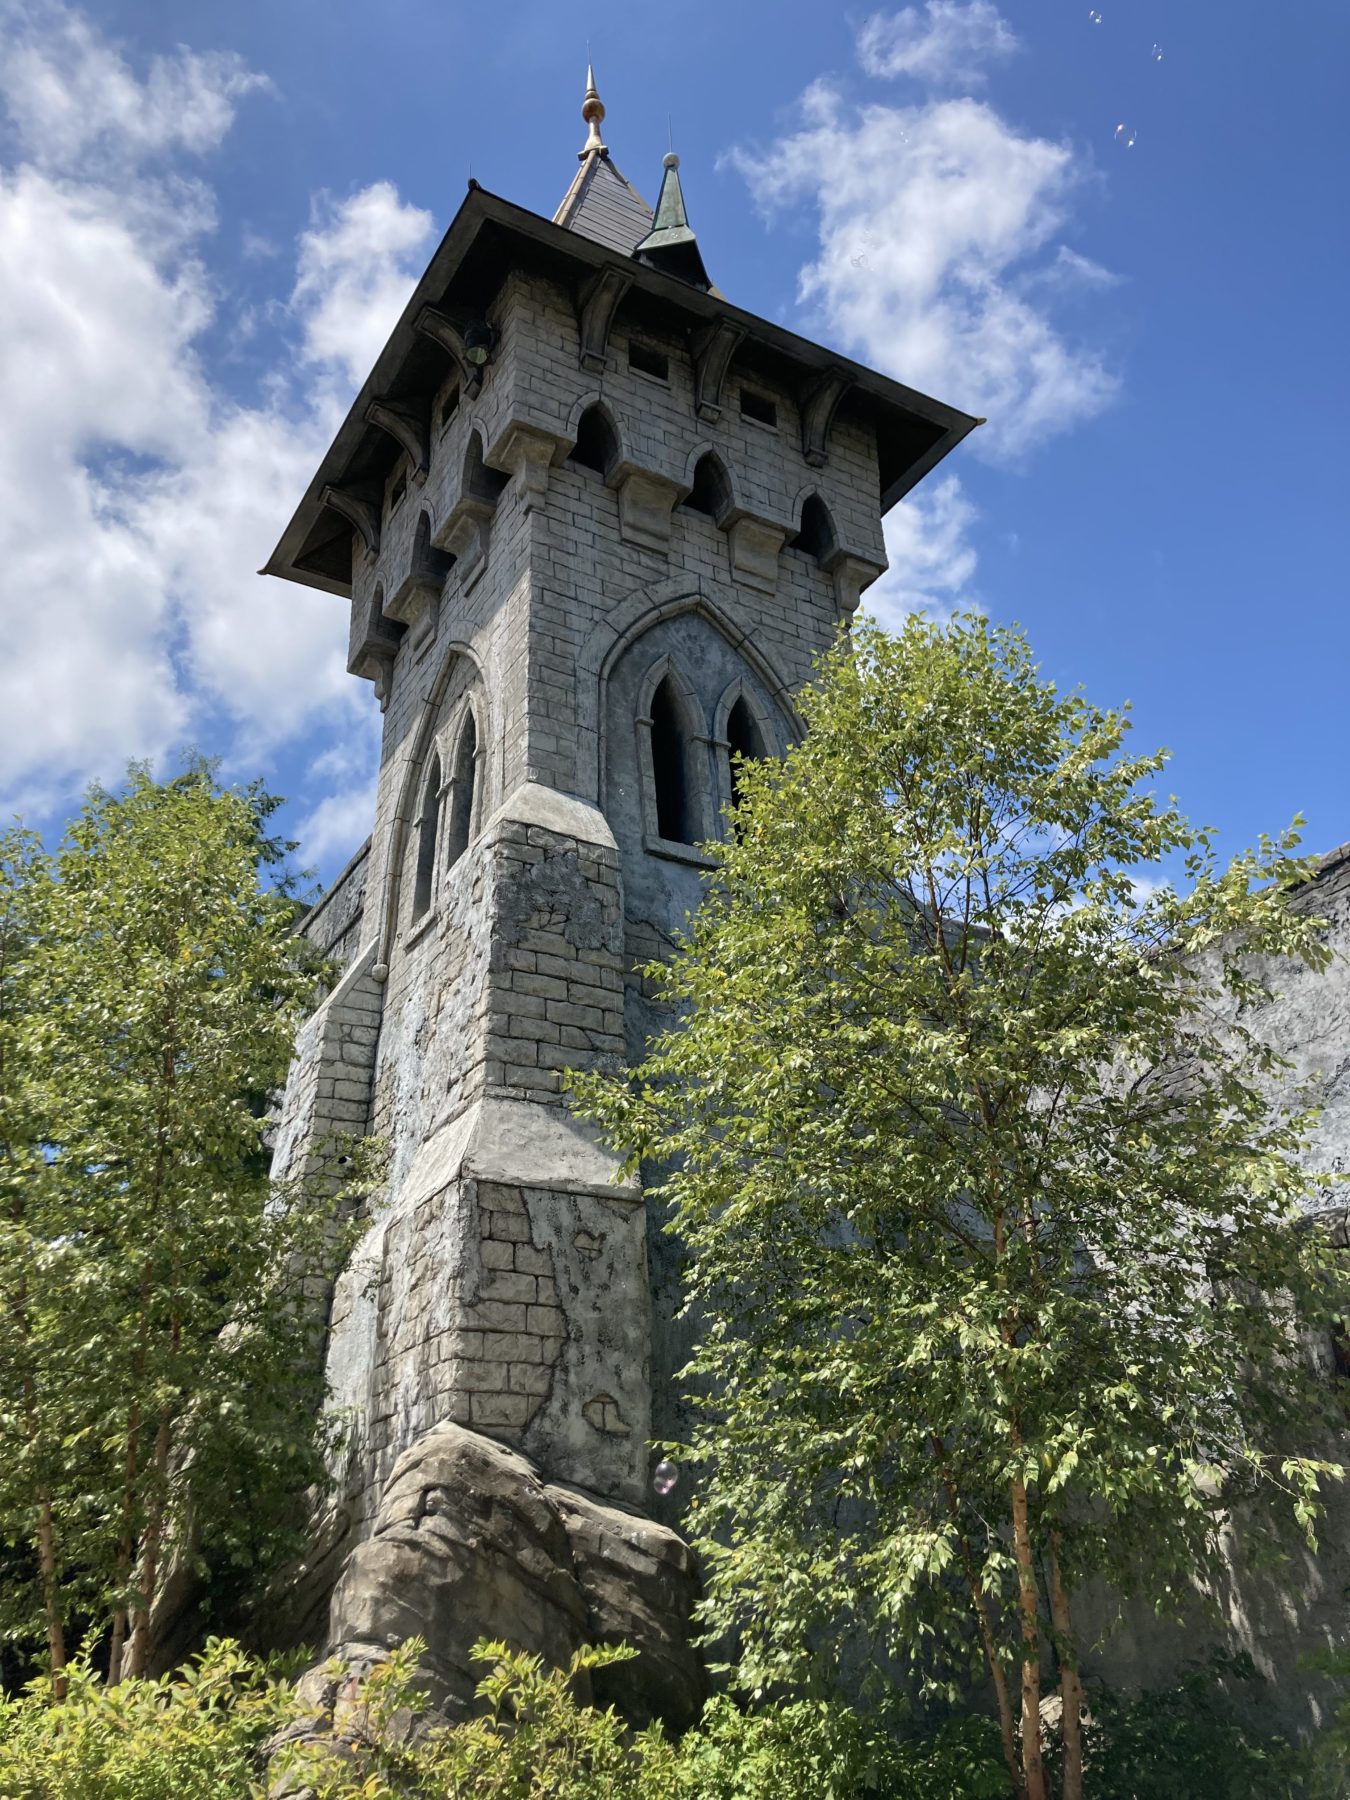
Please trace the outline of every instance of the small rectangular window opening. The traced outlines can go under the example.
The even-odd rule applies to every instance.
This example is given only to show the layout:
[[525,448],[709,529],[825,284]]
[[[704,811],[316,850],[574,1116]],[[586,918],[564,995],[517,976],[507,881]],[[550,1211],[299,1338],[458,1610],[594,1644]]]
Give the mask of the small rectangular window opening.
[[766,397],[746,388],[740,388],[740,409],[742,416],[771,427],[777,427],[777,413],[776,404]]
[[439,405],[439,429],[442,434],[448,429],[458,410],[460,395],[458,385],[448,388]]
[[631,368],[660,380],[667,381],[669,377],[669,360],[666,354],[640,342],[630,340],[628,348],[628,361]]
[[389,511],[392,515],[405,497],[407,490],[407,470],[401,468],[391,488],[389,498]]

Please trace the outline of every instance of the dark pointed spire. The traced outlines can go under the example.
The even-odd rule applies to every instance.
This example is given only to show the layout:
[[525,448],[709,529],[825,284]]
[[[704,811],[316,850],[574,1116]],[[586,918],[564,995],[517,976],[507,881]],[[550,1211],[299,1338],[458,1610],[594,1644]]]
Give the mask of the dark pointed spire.
[[703,289],[709,289],[712,285],[705,269],[694,232],[689,225],[679,174],[679,157],[672,151],[663,158],[664,175],[652,228],[634,247],[633,254],[646,263]]

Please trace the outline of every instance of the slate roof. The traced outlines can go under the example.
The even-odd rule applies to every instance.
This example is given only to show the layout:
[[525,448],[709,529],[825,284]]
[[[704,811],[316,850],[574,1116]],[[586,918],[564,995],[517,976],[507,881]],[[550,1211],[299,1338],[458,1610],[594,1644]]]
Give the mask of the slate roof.
[[610,160],[608,150],[585,152],[579,169],[552,221],[622,254],[632,254],[635,245],[653,229],[653,210]]

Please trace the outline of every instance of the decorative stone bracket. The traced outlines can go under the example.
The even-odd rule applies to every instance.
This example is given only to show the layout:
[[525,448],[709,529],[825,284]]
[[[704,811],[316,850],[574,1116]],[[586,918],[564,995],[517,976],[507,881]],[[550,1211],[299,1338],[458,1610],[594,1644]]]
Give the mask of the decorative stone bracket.
[[625,541],[662,554],[668,553],[671,539],[673,508],[687,490],[680,484],[666,477],[625,461],[616,465],[606,477],[606,485],[616,491],[619,504],[620,534]]
[[577,319],[579,338],[579,361],[582,367],[593,370],[603,370],[606,364],[609,334],[619,303],[631,285],[632,277],[617,269],[603,269],[582,290],[577,301]]
[[708,329],[697,342],[694,349],[695,389],[695,409],[699,417],[707,422],[716,422],[722,410],[722,389],[731,359],[744,337],[744,331],[720,320]]
[[813,384],[804,390],[799,399],[802,447],[804,459],[810,467],[818,469],[828,463],[828,437],[837,408],[851,385],[850,379],[840,369],[829,369]]
[[858,608],[862,591],[884,572],[884,567],[872,561],[838,550],[823,565],[833,576],[838,614],[846,620]]
[[563,461],[569,448],[569,439],[525,420],[512,419],[499,434],[486,460],[493,466],[510,472],[517,478],[524,510],[527,514],[543,506],[547,497],[550,469]]
[[419,533],[407,575],[386,602],[384,610],[387,617],[411,627],[410,643],[414,648],[435,631],[443,588],[447,577],[456,560],[453,554],[435,547]]
[[433,539],[433,547],[453,557],[459,572],[461,590],[467,592],[480,576],[487,560],[494,507],[488,501],[472,495],[464,495],[453,507]]
[[419,476],[425,476],[429,468],[430,452],[428,423],[424,409],[388,399],[378,399],[369,403],[365,412],[366,420],[391,437],[408,455],[413,472]]
[[768,594],[777,591],[779,554],[788,535],[787,530],[779,523],[741,512],[727,527],[733,581]]
[[458,370],[461,390],[465,397],[471,399],[477,395],[482,386],[483,372],[481,368],[469,362],[466,355],[463,335],[451,319],[433,306],[423,306],[415,321],[415,330],[435,341],[451,360]]
[[372,558],[378,557],[381,534],[381,521],[380,508],[370,499],[328,483],[318,496],[322,505],[337,513],[348,522],[361,538],[367,554]]

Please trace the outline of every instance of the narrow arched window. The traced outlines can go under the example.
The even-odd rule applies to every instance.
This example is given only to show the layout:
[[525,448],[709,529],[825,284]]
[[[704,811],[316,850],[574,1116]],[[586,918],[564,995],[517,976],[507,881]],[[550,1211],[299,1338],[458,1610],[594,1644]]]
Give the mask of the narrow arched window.
[[728,716],[727,735],[730,764],[730,789],[733,804],[739,804],[741,798],[740,775],[737,758],[761,759],[766,755],[766,750],[759,726],[745,698],[742,694],[735,701]]
[[476,429],[471,432],[466,446],[461,489],[466,496],[481,500],[494,507],[510,479],[509,475],[492,468],[485,463],[482,438]]
[[709,452],[700,457],[695,467],[692,488],[684,503],[688,509],[717,519],[723,516],[733,502],[730,483],[722,464],[713,453]]
[[687,759],[687,749],[678,700],[669,676],[661,680],[651,701],[651,749],[658,832],[662,838],[675,842],[692,843],[689,817]]
[[573,465],[606,475],[619,459],[620,449],[615,429],[608,416],[600,406],[594,405],[584,411],[578,423],[576,442],[567,460]]
[[812,493],[805,501],[802,508],[801,527],[797,535],[789,541],[787,548],[801,551],[819,563],[824,561],[838,545],[832,518],[820,497]]
[[465,716],[454,758],[445,862],[447,868],[453,866],[468,848],[472,832],[476,784],[477,732],[474,716],[471,711]]
[[436,850],[440,812],[441,767],[439,757],[433,754],[424,785],[422,803],[417,823],[417,856],[414,885],[413,918],[419,918],[430,909],[434,884]]

